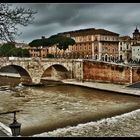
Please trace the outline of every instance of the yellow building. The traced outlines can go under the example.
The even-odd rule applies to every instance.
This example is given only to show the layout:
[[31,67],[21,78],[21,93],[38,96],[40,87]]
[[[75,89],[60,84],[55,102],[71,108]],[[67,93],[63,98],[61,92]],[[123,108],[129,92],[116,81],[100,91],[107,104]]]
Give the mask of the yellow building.
[[40,47],[31,47],[30,46],[29,51],[32,57],[37,57],[46,58],[48,54],[48,48],[47,47],[43,48],[42,46]]

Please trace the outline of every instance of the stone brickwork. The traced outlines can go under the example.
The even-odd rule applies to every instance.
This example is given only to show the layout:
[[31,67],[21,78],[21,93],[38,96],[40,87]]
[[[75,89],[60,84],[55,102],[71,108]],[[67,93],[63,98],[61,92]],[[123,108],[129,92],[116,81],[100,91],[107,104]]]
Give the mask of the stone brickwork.
[[137,73],[137,69],[139,68],[134,69],[129,66],[125,65],[114,64],[102,62],[94,61],[84,61],[83,66],[83,79],[87,81],[93,81],[104,82],[115,83],[126,84],[133,83],[139,81],[140,81],[140,74]]
[[82,80],[83,76],[83,64],[82,60],[64,59],[49,59],[31,58],[0,58],[0,68],[4,67],[11,66],[16,69],[19,73],[21,77],[21,81],[24,83],[29,84],[39,84],[41,80],[42,76],[52,76],[53,78],[60,79],[75,79]]
[[132,83],[135,83],[140,81],[140,67],[133,67],[132,72],[132,76],[133,74],[132,79]]
[[140,81],[140,66],[133,66],[120,64],[103,62],[90,60],[76,59],[39,59],[41,58],[35,59],[31,58],[27,59],[21,58],[11,59],[3,58],[1,59],[0,60],[0,68],[8,66],[12,66],[13,67],[18,71],[21,76],[21,81],[27,83],[39,84],[41,80],[41,78],[50,77],[50,76],[54,79],[60,80],[65,79],[75,79],[81,81],[85,80],[86,81],[106,82],[113,83],[126,84],[130,84],[135,83]]

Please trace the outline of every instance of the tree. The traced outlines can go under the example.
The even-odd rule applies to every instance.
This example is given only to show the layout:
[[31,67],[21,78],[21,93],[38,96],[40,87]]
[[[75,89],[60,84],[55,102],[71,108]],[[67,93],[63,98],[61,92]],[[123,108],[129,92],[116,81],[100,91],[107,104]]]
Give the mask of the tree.
[[[48,38],[36,39],[30,42],[29,45],[29,46],[33,47],[37,47],[38,48],[40,46],[46,47],[56,45],[60,50],[64,50],[65,51],[68,47],[69,45],[73,45],[75,44],[75,40],[69,37],[63,36],[64,35],[60,35],[56,34],[58,35],[53,35]],[[56,52],[57,54],[57,49]]]
[[[50,42],[51,45],[57,45],[57,47],[61,50],[65,51],[69,46],[70,45],[74,45],[75,44],[75,40],[69,37],[68,37],[61,35],[54,35],[48,38],[49,41],[47,42]],[[64,53],[63,54],[64,56]]]
[[0,56],[3,57],[8,57],[12,56],[19,57],[30,57],[30,55],[29,50],[20,48],[16,48],[14,44],[12,43],[7,43],[3,44],[0,48]]
[[12,8],[12,4],[4,3],[0,3],[0,40],[7,41],[14,42],[15,38],[15,37],[18,33],[18,28],[15,26],[19,25],[26,26],[31,23],[32,23],[34,18],[33,16],[36,12],[31,9],[26,9],[22,7],[20,7]]
[[34,47],[45,46],[51,46],[50,40],[49,40],[45,38],[46,39],[36,39],[30,42],[29,45],[30,47]]
[[26,49],[18,48],[14,48],[16,49],[12,49],[11,52],[11,56],[18,57],[30,57],[30,54],[28,50]]
[[31,47],[38,47],[43,45],[41,44],[43,44],[41,39],[36,39],[32,41],[29,43],[30,48]]
[[7,57],[11,56],[11,51],[14,49],[16,49],[15,45],[12,43],[7,43],[3,44],[0,48],[0,56],[3,57]]
[[69,37],[68,37],[61,35],[55,35],[51,36],[49,39],[48,37],[49,43],[50,41],[52,45],[58,44],[57,45],[60,50],[61,49],[66,50],[67,49],[69,45],[74,45],[75,44],[75,40]]

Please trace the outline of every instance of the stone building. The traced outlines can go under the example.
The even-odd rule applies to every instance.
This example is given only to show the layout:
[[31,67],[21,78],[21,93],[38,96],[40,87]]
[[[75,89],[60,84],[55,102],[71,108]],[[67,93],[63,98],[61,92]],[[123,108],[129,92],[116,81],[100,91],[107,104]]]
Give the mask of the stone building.
[[132,38],[129,36],[123,36],[119,37],[119,60],[125,62],[125,63],[130,62],[134,60],[137,60],[138,62],[139,58],[139,51],[140,47],[139,49],[140,41],[140,33],[137,27],[136,28],[132,34],[133,34]]
[[140,42],[140,33],[138,29],[137,30],[137,26],[133,33],[133,38],[134,44],[138,42],[139,40]]
[[48,49],[49,48],[45,47],[39,46],[41,47],[31,47],[28,49],[32,57],[37,57],[46,58],[48,54]]
[[119,58],[120,62],[125,62],[131,60],[132,56],[132,50],[131,45],[133,45],[133,42],[131,37],[129,36],[122,36],[120,37],[119,38]]
[[[37,57],[46,58],[49,52],[48,47],[39,46],[37,47],[29,47],[28,49],[32,57]],[[43,39],[46,37],[44,36],[40,37]]]
[[132,47],[132,59],[136,62],[140,62],[140,43],[135,43],[137,44],[133,44]]
[[100,29],[90,28],[88,29],[84,29],[73,31],[60,33],[60,34],[68,36],[74,39],[76,43],[75,45],[69,47],[66,51],[67,54],[65,55],[68,56],[70,58],[75,58],[75,59],[79,58],[90,59],[106,61],[114,61],[118,59],[118,48],[119,38],[119,34],[103,29]]

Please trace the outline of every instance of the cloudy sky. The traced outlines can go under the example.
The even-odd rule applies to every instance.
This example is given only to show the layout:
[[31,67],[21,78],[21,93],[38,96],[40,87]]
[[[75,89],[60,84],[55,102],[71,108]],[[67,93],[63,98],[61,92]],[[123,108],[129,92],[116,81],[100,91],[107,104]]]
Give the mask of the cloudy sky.
[[100,28],[112,31],[120,34],[120,36],[127,35],[132,36],[132,34],[137,25],[140,30],[140,3],[82,3],[30,3],[13,3],[13,5],[20,6],[27,8],[31,8],[36,11],[38,12],[36,13],[34,23],[29,25],[25,27],[21,26],[19,27],[19,31],[23,33],[16,39],[17,41],[29,43],[31,41],[35,39],[41,38],[41,36],[44,36],[48,37],[56,33],[68,31],[81,29],[88,28],[95,28],[99,29]]

